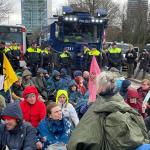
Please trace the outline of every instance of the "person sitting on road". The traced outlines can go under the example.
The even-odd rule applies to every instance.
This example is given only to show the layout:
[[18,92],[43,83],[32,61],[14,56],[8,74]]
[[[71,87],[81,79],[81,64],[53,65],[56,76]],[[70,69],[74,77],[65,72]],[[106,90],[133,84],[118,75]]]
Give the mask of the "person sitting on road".
[[73,132],[70,138],[69,142],[67,146],[67,150],[106,150],[110,149],[117,150],[125,150],[130,149],[134,150],[141,145],[149,142],[144,122],[141,116],[127,104],[125,102],[115,89],[115,79],[116,79],[115,75],[110,72],[102,72],[97,78],[96,82],[97,88],[96,87],[97,93],[97,97],[96,101],[92,104],[80,121],[78,125]]
[[35,86],[29,86],[24,89],[23,94],[24,101],[21,101],[20,104],[23,115],[23,119],[26,121],[31,123],[33,127],[37,128],[38,125],[41,120],[45,117],[46,113],[46,109],[45,105],[42,101],[42,100],[39,99],[39,95],[37,90]]
[[32,80],[37,89],[39,93],[43,98],[43,100],[44,98],[46,102],[48,99],[47,87],[45,78],[44,77],[44,69],[42,68],[38,68],[37,72],[36,77],[33,77]]
[[75,106],[83,97],[80,91],[78,91],[77,82],[76,84],[75,80],[71,80],[71,82],[69,84],[69,90],[68,91],[70,103],[71,103]]
[[61,79],[61,75],[59,71],[55,70],[53,70],[52,75],[47,81],[47,90],[49,93],[49,95],[51,95],[55,96],[56,92],[60,89],[68,90],[66,89],[68,89],[68,85],[67,82],[63,82],[65,81]]
[[23,121],[23,117],[19,104],[15,102],[15,103],[8,104],[7,106],[2,113],[1,116],[5,123],[0,125],[0,148],[1,150],[5,148],[7,145],[8,149],[15,150],[22,150],[20,149],[27,150],[35,150],[36,148],[37,137],[36,136],[36,129],[35,129],[28,123]]
[[62,109],[63,115],[68,118],[69,118],[69,120],[74,124],[72,125],[77,126],[78,122],[79,124],[79,119],[78,117],[75,109],[71,103],[69,103],[69,100],[67,91],[63,90],[58,90],[57,94],[56,95],[56,102]]
[[34,84],[32,80],[32,73],[28,70],[27,69],[23,71],[22,76],[22,84],[23,88],[27,87],[28,86],[33,86]]
[[125,79],[127,80],[123,80],[120,91],[120,94],[123,98],[125,101],[127,98],[127,94],[129,86],[130,88],[131,82],[132,81]]
[[71,122],[67,119],[69,118],[64,117],[62,113],[61,107],[56,104],[55,102],[52,102],[47,105],[47,114],[45,118],[45,119],[42,120],[39,125],[38,128],[39,135],[44,144],[43,148],[47,148],[52,144],[67,144],[69,140],[72,129]]
[[127,96],[126,95],[127,99],[125,101],[134,109],[140,114],[142,115],[142,106],[140,102],[139,104],[139,95],[136,89],[130,87],[129,89],[128,87]]

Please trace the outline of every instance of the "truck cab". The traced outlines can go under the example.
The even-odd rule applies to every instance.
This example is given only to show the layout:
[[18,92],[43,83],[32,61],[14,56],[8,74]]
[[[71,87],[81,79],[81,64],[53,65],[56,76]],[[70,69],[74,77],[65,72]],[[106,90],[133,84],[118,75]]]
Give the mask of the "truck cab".
[[[72,55],[73,58],[82,56],[83,48],[84,44],[88,45],[89,49],[93,47],[99,49],[97,50],[101,50],[102,45],[103,41],[103,35],[105,30],[107,26],[108,19],[106,18],[108,13],[104,10],[100,9],[96,10],[96,14],[92,15],[88,12],[84,11],[74,11],[72,7],[68,6],[64,6],[63,9],[63,15],[59,16],[58,15],[58,20],[51,24],[50,29],[50,37],[49,41],[51,45],[52,44],[54,49],[59,52],[63,51],[64,48],[68,48],[68,49]],[[82,61],[81,64],[82,66]]]

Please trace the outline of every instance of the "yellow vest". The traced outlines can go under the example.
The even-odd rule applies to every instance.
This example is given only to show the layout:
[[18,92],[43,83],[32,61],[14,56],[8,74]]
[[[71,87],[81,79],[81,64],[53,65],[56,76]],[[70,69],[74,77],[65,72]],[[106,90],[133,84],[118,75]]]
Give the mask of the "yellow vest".
[[26,50],[30,53],[35,53],[33,52],[40,53],[41,53],[41,49],[39,48],[33,49],[35,48],[30,47]]
[[12,50],[9,48],[5,48],[4,51],[4,53],[6,53]]
[[113,54],[114,53],[118,54],[121,53],[121,49],[119,48],[113,48],[109,50],[109,53]]
[[92,50],[89,52],[89,55],[94,56],[99,56],[101,54],[100,51],[99,51],[96,49]]
[[41,53],[49,54],[49,52],[47,48],[46,48],[40,52],[43,52]]
[[66,58],[69,57],[68,54],[67,54],[63,52],[64,53],[60,54],[61,59],[62,58]]
[[90,51],[91,50],[87,47],[85,48],[84,49],[84,54],[88,54]]
[[8,48],[11,50],[20,50],[20,47],[16,45],[13,45]]

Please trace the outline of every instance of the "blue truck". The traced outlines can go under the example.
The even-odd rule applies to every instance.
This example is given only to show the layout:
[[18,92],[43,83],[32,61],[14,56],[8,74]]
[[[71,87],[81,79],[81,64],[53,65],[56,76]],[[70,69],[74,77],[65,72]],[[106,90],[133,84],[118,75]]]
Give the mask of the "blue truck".
[[90,48],[96,48],[100,50],[101,50],[102,45],[103,41],[103,36],[104,32],[107,27],[108,20],[107,17],[107,11],[106,11],[102,9],[97,9],[95,14],[93,15],[86,11],[74,11],[72,7],[68,6],[63,6],[63,15],[59,16],[58,16],[57,20],[53,22],[50,26],[50,37],[49,42],[57,52],[62,52],[64,48],[67,48],[72,55],[72,56],[74,60],[74,64],[75,68],[79,68],[82,67],[82,60],[83,46],[86,44]]

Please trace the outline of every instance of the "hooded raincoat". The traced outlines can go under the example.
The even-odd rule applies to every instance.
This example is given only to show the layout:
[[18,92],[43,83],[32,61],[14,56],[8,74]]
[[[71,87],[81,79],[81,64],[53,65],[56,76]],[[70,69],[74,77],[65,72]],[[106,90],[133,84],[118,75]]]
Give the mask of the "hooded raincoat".
[[[42,101],[38,99],[38,93],[37,89],[33,86],[28,86],[28,88],[27,86],[23,92],[23,95],[24,101],[21,101],[20,104],[23,115],[23,119],[26,121],[31,123],[33,127],[35,127],[36,128],[41,120],[44,119],[45,115],[46,117],[46,109],[45,105]],[[31,94],[29,93],[34,93],[36,96],[36,100],[35,104],[32,104],[32,105],[27,102],[26,97],[27,94]]]

